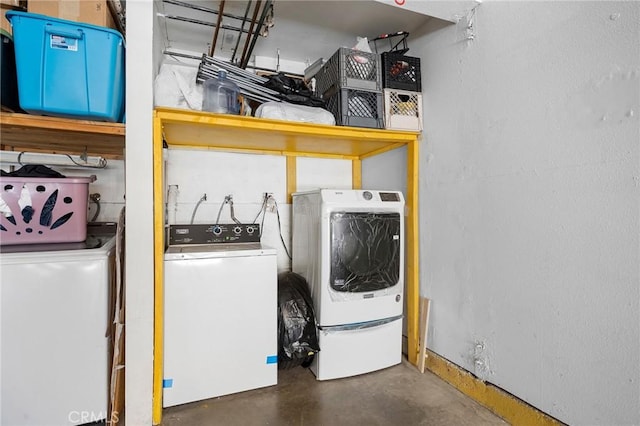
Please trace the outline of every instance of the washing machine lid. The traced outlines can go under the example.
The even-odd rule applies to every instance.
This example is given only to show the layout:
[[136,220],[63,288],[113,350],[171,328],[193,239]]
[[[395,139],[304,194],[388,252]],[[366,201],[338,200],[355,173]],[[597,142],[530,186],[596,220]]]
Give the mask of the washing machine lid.
[[102,258],[115,249],[116,237],[116,224],[112,222],[88,223],[87,230],[87,237],[85,241],[68,243],[55,243],[33,244],[0,246],[0,260],[2,264],[9,263],[36,263],[59,262],[59,261],[80,259],[88,261],[97,258]]
[[109,254],[109,252],[115,249],[116,236],[98,236],[88,238],[86,242],[76,243],[70,243],[31,245],[7,246],[0,249],[0,261],[3,264],[16,263],[46,263],[81,260],[86,261],[103,258]]
[[165,253],[165,260],[169,261],[174,260],[220,258],[276,255],[276,249],[257,243],[237,243],[235,244],[216,244],[194,245],[179,245],[169,246]]

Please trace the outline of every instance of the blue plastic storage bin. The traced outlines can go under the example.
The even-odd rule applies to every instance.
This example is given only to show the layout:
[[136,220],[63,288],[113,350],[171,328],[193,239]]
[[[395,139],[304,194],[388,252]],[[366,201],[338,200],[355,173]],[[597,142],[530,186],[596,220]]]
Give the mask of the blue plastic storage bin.
[[5,16],[12,24],[17,69],[19,101],[22,109],[30,113],[35,114],[114,122],[121,120],[124,115],[125,46],[123,38],[119,32],[103,27],[53,18],[48,16],[24,12],[8,11]]

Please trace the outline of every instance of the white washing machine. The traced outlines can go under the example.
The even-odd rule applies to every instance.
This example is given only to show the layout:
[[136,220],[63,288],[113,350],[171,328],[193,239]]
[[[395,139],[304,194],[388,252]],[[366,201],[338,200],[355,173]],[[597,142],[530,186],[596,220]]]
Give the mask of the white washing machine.
[[293,271],[305,277],[310,284],[318,328],[320,351],[316,356],[311,368],[319,380],[324,380],[361,374],[398,364],[401,360],[404,275],[404,201],[401,191],[333,190],[324,189],[293,194]]
[[115,237],[111,235],[89,236],[85,242],[53,244],[10,246],[0,247],[1,341],[1,424],[14,426],[25,425],[77,425],[106,418],[109,398],[109,334],[110,320],[109,297],[115,262]]
[[163,406],[167,407],[277,384],[277,269],[276,250],[257,243],[239,243],[234,244],[177,245],[169,247],[165,253],[164,308],[164,357]]

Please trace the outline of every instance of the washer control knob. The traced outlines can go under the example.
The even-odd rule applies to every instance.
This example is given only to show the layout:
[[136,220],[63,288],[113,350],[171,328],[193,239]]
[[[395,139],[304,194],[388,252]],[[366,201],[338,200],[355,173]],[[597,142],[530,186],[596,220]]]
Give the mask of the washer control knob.
[[237,235],[241,234],[242,230],[243,229],[239,226],[235,226],[237,227],[234,227],[233,232]]
[[216,236],[220,236],[222,233],[222,228],[220,227],[221,226],[215,225],[212,230],[213,234]]
[[363,194],[363,198],[366,200],[371,200],[373,197],[372,193],[369,191],[364,191]]

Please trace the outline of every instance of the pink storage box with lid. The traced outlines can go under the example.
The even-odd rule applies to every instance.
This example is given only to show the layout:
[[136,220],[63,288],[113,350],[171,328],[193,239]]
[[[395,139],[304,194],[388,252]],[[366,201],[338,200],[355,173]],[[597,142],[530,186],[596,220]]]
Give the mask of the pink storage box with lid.
[[90,182],[95,181],[95,176],[83,177],[51,178],[4,177],[0,178],[0,245],[76,242],[85,241],[87,232],[88,188]]

